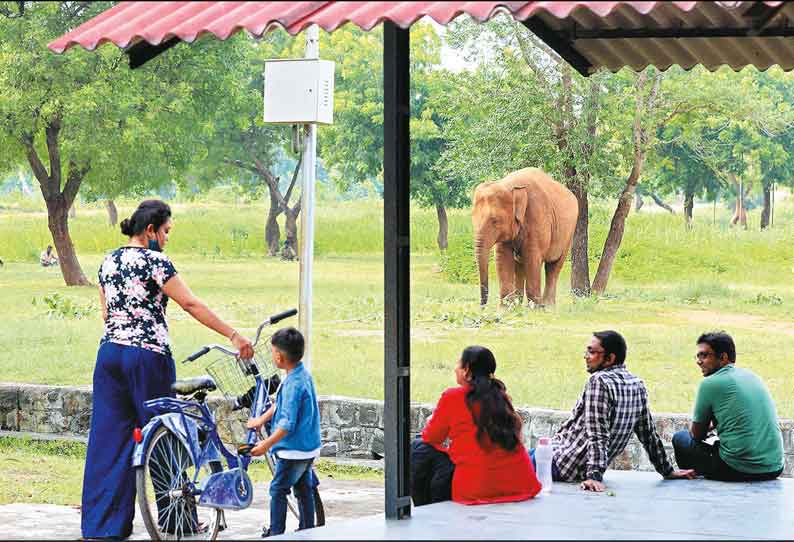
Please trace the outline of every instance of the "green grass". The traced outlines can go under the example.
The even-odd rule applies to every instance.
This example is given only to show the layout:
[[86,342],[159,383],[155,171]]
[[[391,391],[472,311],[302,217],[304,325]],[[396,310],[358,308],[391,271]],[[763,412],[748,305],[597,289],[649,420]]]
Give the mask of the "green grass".
[[[794,350],[794,265],[790,240],[794,237],[794,208],[781,199],[772,231],[738,230],[727,227],[728,211],[720,208],[715,225],[710,210],[698,210],[693,230],[685,230],[682,217],[646,212],[630,215],[606,295],[598,299],[572,299],[567,293],[569,266],[563,270],[556,308],[544,310],[500,309],[493,298],[485,309],[479,308],[477,284],[448,282],[435,249],[435,212],[412,208],[411,310],[412,342],[412,399],[434,403],[443,389],[454,384],[452,368],[463,346],[480,343],[494,349],[498,364],[497,375],[506,382],[515,404],[570,409],[587,378],[581,353],[593,330],[613,328],[624,334],[629,346],[628,367],[647,382],[654,410],[662,412],[690,412],[700,375],[693,360],[695,338],[706,329],[723,328],[736,338],[740,364],[758,372],[772,391],[781,416],[794,417],[793,376],[786,353]],[[314,292],[313,370],[320,393],[381,399],[383,395],[383,305],[382,208],[379,201],[325,202],[318,208]],[[26,253],[37,255],[47,240],[46,219],[39,209],[7,206],[0,210],[0,255],[7,263],[0,271],[0,380],[56,384],[89,384],[101,327],[95,288],[64,288],[58,269],[42,269]],[[175,225],[167,251],[189,286],[221,316],[248,333],[266,315],[298,304],[298,265],[264,257],[260,236],[265,207],[233,201],[175,204]],[[93,279],[104,252],[123,242],[120,234],[106,226],[103,208],[83,205],[71,226],[85,273]],[[168,312],[175,358],[181,359],[201,345],[221,339],[172,305]],[[593,203],[590,248],[592,274],[611,218],[612,204]],[[468,211],[450,211],[450,243],[456,247],[472,236]],[[41,302],[56,292],[85,318],[62,317]],[[202,373],[203,365],[177,366],[178,377]],[[130,213],[133,202],[120,202],[120,216]],[[751,227],[757,228],[757,210],[750,213]]]
[[[82,482],[86,451],[86,447],[83,443],[60,441],[40,441],[23,438],[0,437],[0,455],[4,459],[0,464],[0,505],[15,503],[42,503],[64,505],[79,505],[81,500]],[[320,458],[315,467],[320,478],[330,477],[339,480],[383,480],[383,472],[362,466],[337,464]],[[265,462],[255,461],[250,466],[249,473],[254,483],[268,482],[271,478],[271,474]]]

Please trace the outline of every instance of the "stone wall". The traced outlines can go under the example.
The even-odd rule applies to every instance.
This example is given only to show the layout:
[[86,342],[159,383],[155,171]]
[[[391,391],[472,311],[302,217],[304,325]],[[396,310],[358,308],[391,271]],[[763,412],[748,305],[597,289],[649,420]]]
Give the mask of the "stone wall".
[[[29,432],[59,435],[64,437],[87,436],[90,425],[91,399],[91,387],[62,387],[6,383],[0,383],[0,429],[7,431]],[[322,395],[319,399],[323,447],[321,455],[370,459],[384,455],[383,428],[383,403],[379,401]],[[567,418],[568,412],[536,408],[519,408],[523,422],[524,441],[527,447],[534,447],[539,437],[553,434]],[[232,413],[225,401],[213,397],[210,404],[217,416],[224,440],[231,442],[240,441],[244,422],[237,413]],[[632,437],[628,447],[612,464],[611,468],[653,471],[652,466],[636,437]],[[672,454],[671,440],[674,433],[689,426],[689,417],[685,415],[657,413],[654,417],[657,429],[671,458]],[[794,420],[780,420],[783,435],[786,461],[784,475],[791,476],[794,472]],[[414,435],[419,432],[432,412],[433,404],[413,404],[411,411],[411,428]]]

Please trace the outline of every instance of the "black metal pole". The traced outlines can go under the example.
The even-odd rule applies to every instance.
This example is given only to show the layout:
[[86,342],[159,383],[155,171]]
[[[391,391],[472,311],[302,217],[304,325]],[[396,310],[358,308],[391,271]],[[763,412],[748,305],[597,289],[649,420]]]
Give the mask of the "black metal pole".
[[385,483],[385,512],[388,519],[409,519],[411,512],[410,485],[410,400],[409,225],[410,145],[409,125],[410,107],[409,30],[400,28],[387,20],[384,24],[384,216],[384,292],[385,314],[384,403]]

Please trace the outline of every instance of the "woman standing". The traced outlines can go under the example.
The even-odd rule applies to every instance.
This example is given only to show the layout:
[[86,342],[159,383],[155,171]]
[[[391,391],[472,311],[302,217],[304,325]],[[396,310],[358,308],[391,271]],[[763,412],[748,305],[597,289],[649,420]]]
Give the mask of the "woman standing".
[[[420,438],[412,444],[412,497],[416,506],[452,499],[463,504],[480,504],[519,501],[534,497],[541,488],[530,459],[521,441],[521,419],[515,411],[503,383],[494,377],[496,363],[492,351],[480,346],[468,346],[462,353],[455,370],[458,387],[447,389],[442,395]],[[449,438],[449,447],[442,446]]]
[[93,399],[91,423],[83,484],[81,520],[83,538],[126,538],[131,534],[135,499],[135,474],[131,467],[134,428],[145,426],[152,414],[143,404],[147,400],[172,394],[169,388],[175,379],[175,366],[170,350],[168,330],[165,314],[168,297],[172,298],[187,312],[202,324],[227,337],[244,358],[252,358],[253,350],[250,342],[217,316],[195,296],[181,279],[169,258],[161,252],[167,244],[172,227],[170,206],[159,200],[146,200],[141,203],[131,217],[122,221],[121,232],[129,237],[129,242],[105,257],[98,274],[104,328],[93,377]]

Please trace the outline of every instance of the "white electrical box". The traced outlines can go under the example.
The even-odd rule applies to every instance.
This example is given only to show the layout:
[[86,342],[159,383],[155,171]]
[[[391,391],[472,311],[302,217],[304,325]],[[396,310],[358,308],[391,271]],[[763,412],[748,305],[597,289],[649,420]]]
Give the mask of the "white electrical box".
[[299,124],[333,124],[334,61],[314,59],[291,59],[289,60],[269,60],[265,62],[264,81],[264,121],[268,123]]

